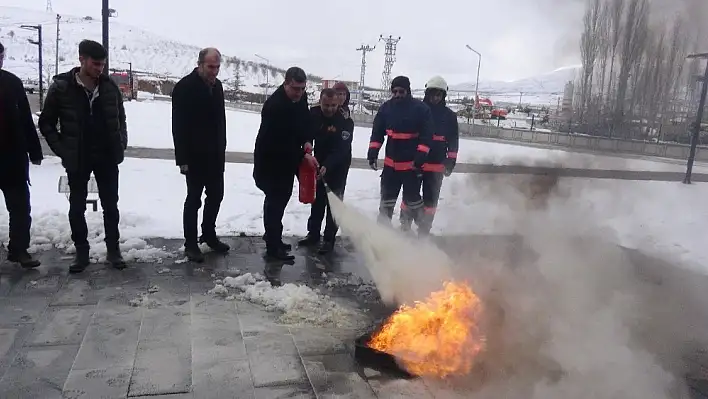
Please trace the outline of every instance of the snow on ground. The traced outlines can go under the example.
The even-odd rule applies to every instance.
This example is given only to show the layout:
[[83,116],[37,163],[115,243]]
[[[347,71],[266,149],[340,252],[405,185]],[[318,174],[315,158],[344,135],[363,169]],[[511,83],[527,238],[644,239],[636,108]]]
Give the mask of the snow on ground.
[[[682,171],[686,168],[682,164],[668,162],[632,159],[609,156],[604,156],[553,149],[534,148],[509,144],[467,139],[462,139],[460,143],[459,162],[481,163],[489,163],[497,165],[504,165],[523,159],[527,162],[554,161],[562,162],[565,167],[575,167],[601,169],[642,170],[655,171]],[[171,129],[171,103],[162,101],[142,101],[125,103],[129,132],[129,145],[134,146],[157,148],[173,148]],[[241,111],[227,109],[227,151],[252,152],[260,123],[260,113]],[[353,157],[366,158],[372,128],[356,126],[354,131],[353,148]],[[697,164],[694,169],[697,172],[708,172],[708,166]],[[381,150],[378,158],[383,159],[385,151]]]
[[[708,185],[698,184],[687,186],[677,182],[639,182],[614,180],[562,179],[560,185],[567,193],[568,203],[590,215],[589,219],[609,229],[621,244],[671,256],[696,265],[704,265],[708,273],[708,255],[701,230],[708,222],[708,212],[703,203],[708,194]],[[160,160],[128,159],[121,165],[120,196],[122,246],[130,259],[150,261],[168,255],[163,250],[148,247],[143,239],[150,237],[180,238],[182,234],[181,215],[185,191],[184,177],[179,174],[172,161]],[[453,234],[472,233],[497,234],[509,233],[514,221],[506,206],[486,196],[485,188],[474,181],[475,175],[455,175],[445,180],[441,196],[441,202],[433,232],[437,234]],[[32,166],[33,250],[40,250],[50,245],[71,250],[70,230],[67,219],[68,203],[65,195],[56,192],[57,182],[63,171],[57,158],[50,157],[40,166]],[[225,194],[217,225],[218,233],[224,235],[262,235],[262,194],[252,182],[252,164],[227,164]],[[345,202],[363,210],[373,218],[377,214],[379,173],[368,170],[351,170],[345,195]],[[305,235],[309,207],[298,202],[296,189],[283,219],[285,235]],[[105,253],[102,232],[101,212],[87,212],[94,259],[100,259]],[[8,237],[8,217],[4,207],[0,212],[0,241],[6,242]]]

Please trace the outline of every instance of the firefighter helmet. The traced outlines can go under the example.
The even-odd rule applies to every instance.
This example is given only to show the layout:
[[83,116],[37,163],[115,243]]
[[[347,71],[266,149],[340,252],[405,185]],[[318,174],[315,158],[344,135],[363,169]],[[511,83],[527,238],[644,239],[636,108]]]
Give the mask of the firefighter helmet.
[[447,83],[443,78],[439,76],[434,76],[436,77],[433,77],[426,83],[425,88],[428,89],[436,89],[441,90],[447,93],[448,89],[448,87]]

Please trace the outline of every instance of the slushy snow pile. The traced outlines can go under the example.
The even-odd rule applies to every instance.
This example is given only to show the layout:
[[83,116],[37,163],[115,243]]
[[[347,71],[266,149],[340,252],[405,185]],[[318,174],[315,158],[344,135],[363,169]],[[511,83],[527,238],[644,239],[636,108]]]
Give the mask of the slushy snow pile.
[[312,288],[302,285],[288,283],[281,286],[272,286],[263,275],[248,273],[236,277],[226,277],[222,280],[217,280],[214,288],[209,291],[210,294],[225,297],[230,300],[238,299],[247,301],[264,306],[267,311],[276,312],[281,312],[280,320],[284,323],[294,325],[303,325],[342,328],[357,328],[364,317],[361,313],[353,308],[340,303]]

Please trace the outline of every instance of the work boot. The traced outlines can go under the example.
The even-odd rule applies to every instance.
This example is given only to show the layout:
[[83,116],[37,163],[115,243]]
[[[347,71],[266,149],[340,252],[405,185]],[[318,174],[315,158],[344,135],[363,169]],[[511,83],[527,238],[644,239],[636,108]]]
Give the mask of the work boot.
[[189,261],[197,263],[201,263],[205,260],[204,256],[201,251],[197,245],[188,245],[190,246],[185,246],[185,248],[184,252]]
[[77,247],[75,257],[69,268],[69,273],[80,273],[84,271],[88,267],[90,263],[89,252],[89,247]]
[[227,253],[230,249],[229,245],[221,241],[217,237],[209,238],[201,237],[198,243],[206,243],[214,252],[219,253]]
[[318,251],[319,255],[325,255],[331,253],[334,249],[335,241],[333,240],[326,240],[328,239],[324,240]]
[[279,261],[288,262],[292,261],[296,258],[281,248],[273,250],[268,249],[266,252],[266,260]]
[[106,260],[112,267],[116,269],[121,270],[125,269],[127,265],[123,258],[118,245],[108,247]]
[[298,241],[298,246],[303,247],[312,247],[317,245],[320,241],[320,237],[321,236],[309,233],[308,234],[304,239]]
[[18,263],[22,268],[27,269],[32,269],[37,267],[41,265],[41,262],[32,258],[32,256],[25,250],[20,251],[10,251],[7,256],[7,260],[11,262]]

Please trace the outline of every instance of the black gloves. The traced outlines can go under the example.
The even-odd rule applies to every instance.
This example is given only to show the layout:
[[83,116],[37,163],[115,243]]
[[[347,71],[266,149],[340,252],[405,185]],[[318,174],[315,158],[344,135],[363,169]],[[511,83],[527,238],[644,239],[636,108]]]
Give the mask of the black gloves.
[[456,163],[456,159],[454,158],[447,158],[444,163],[445,167],[445,173],[444,171],[445,176],[450,176],[452,173],[455,167]]

